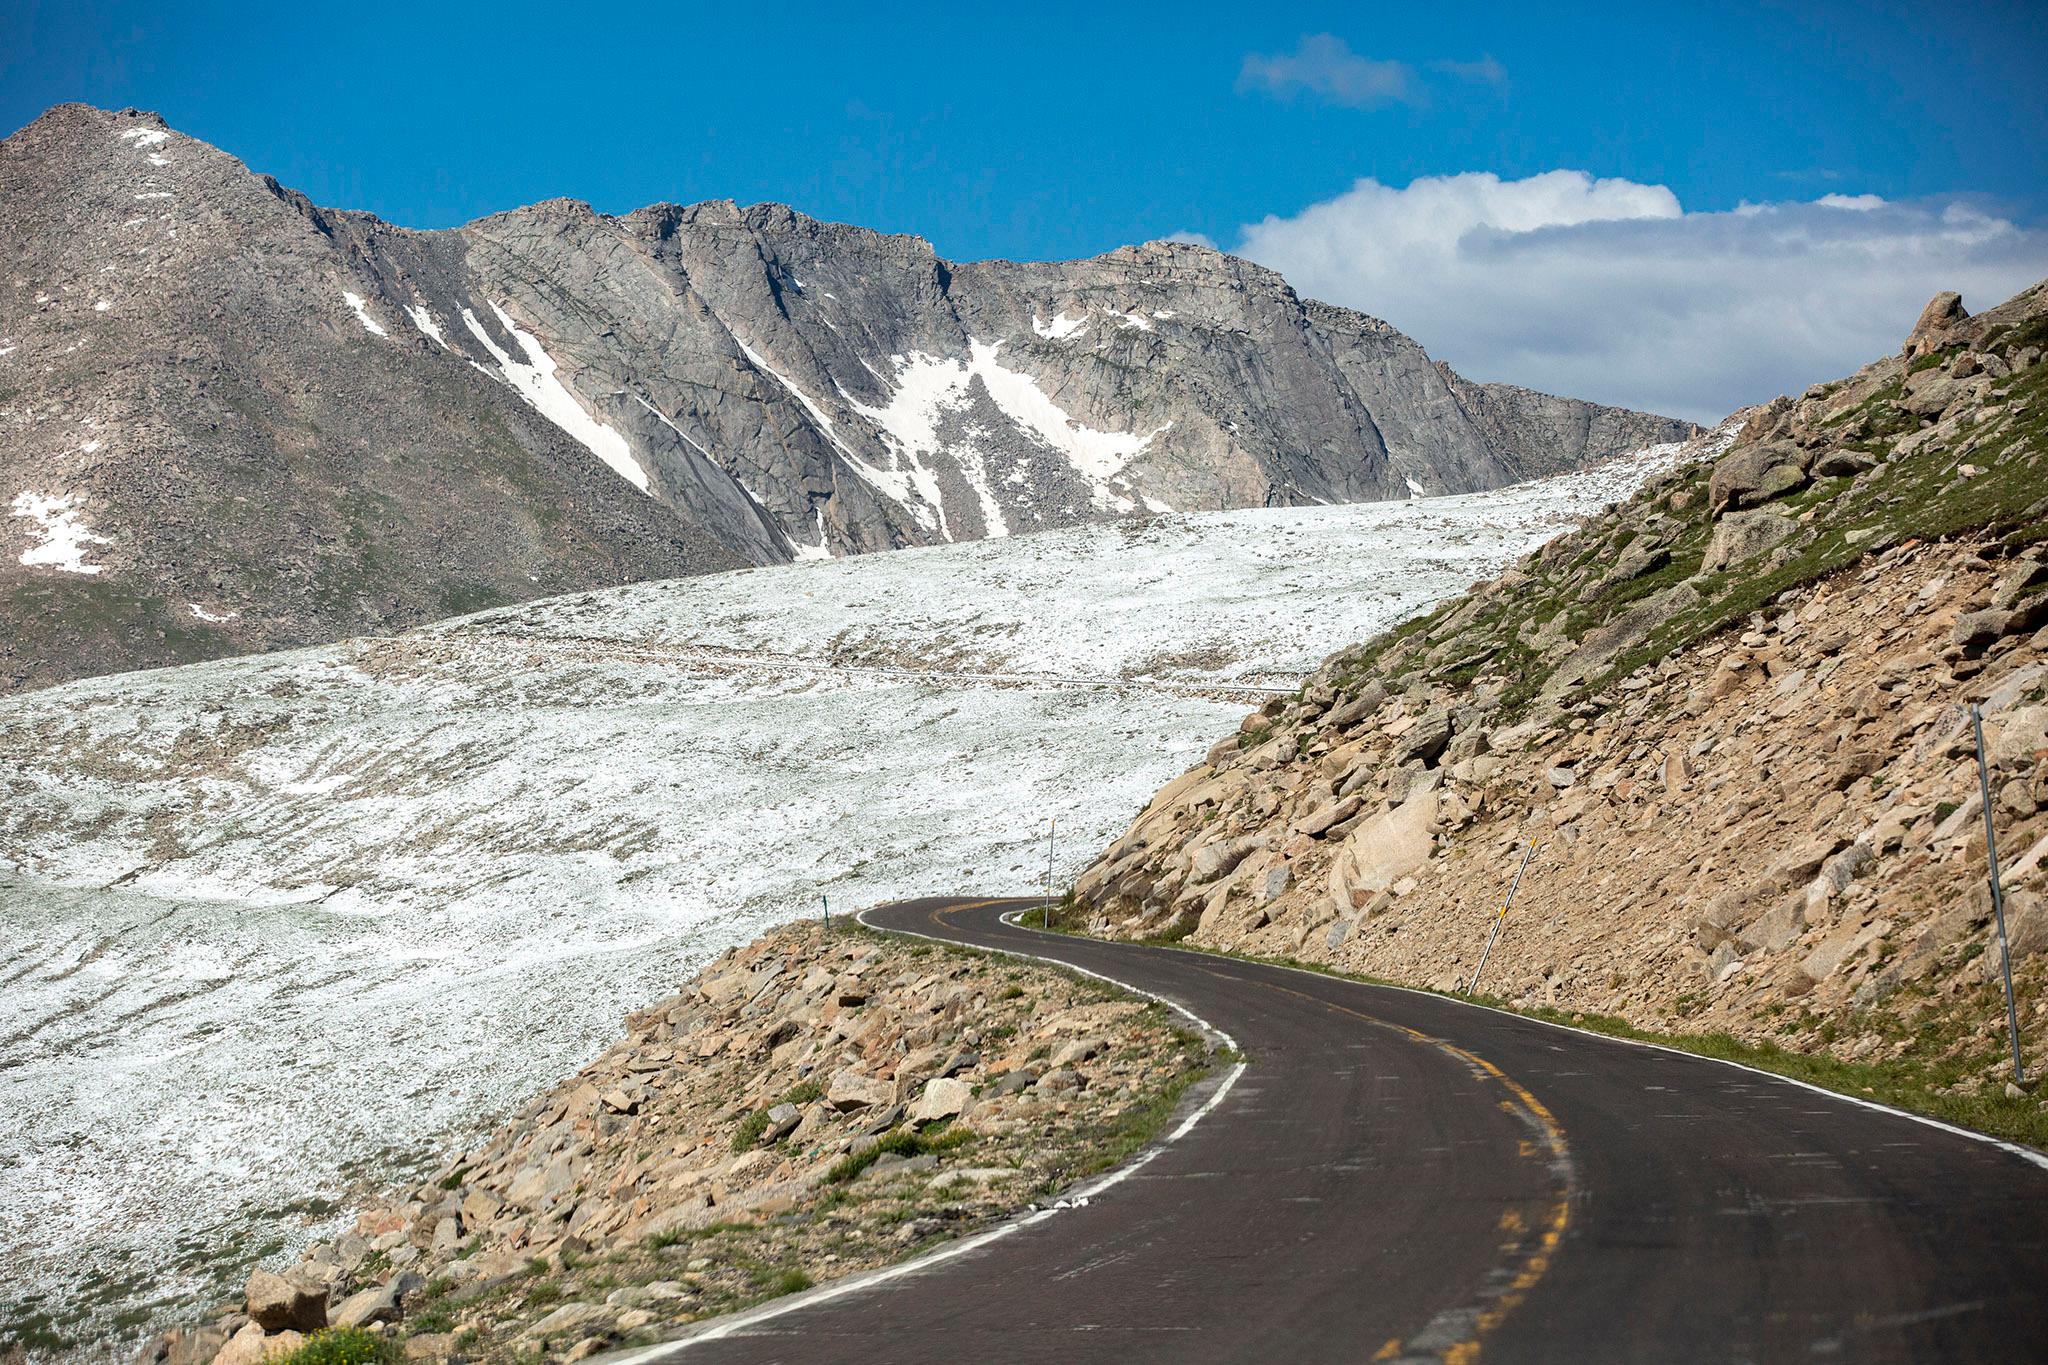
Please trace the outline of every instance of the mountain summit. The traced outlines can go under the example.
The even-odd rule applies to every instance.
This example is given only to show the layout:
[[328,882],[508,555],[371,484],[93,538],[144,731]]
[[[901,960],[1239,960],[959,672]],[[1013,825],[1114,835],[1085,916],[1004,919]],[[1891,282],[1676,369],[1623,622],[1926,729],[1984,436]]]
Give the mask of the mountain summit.
[[1688,433],[1672,420],[1462,379],[1384,321],[1298,297],[1274,272],[1198,246],[1155,241],[1079,262],[950,264],[921,239],[820,222],[781,205],[658,205],[616,218],[558,199],[440,232],[400,229],[365,214],[324,209],[148,113],[63,105],[0,144],[0,234],[11,250],[0,292],[0,501],[0,692],[106,671],[301,644],[604,584],[999,535],[1136,514],[1379,499],[1482,490]]

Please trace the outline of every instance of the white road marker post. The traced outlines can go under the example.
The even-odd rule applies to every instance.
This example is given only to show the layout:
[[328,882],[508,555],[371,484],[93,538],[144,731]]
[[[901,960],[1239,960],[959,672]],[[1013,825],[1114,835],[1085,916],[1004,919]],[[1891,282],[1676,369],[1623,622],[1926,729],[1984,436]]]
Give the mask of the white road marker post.
[[1517,889],[1528,864],[1537,848],[1533,841],[1526,851],[1505,898],[1496,915],[1481,957],[1466,985],[1464,993],[1469,997],[1473,992],[1493,946],[1497,940]]
[[1996,929],[2007,1011],[2014,1080],[2015,1085],[2023,1085],[2025,1081],[2020,1048],[2020,1039],[2010,966],[2010,958],[2003,910],[2000,870],[1995,844],[1993,808],[1986,750],[1983,734],[1981,707],[1973,703],[1970,708],[1973,724],[1980,778],[1980,793],[1987,851],[1989,884]]
[[1048,859],[1045,880],[1044,898],[1045,902],[1042,914],[1042,927],[1049,931],[1052,926],[1052,893],[1054,858],[1054,846],[1056,834],[1057,820],[1055,816],[1049,823],[1048,840]]

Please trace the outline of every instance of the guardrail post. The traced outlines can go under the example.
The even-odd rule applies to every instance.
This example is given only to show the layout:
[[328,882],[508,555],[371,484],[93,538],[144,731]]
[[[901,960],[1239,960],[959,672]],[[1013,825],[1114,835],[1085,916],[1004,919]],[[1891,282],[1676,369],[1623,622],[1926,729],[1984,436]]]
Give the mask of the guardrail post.
[[1972,702],[1970,709],[1973,724],[1980,778],[1980,793],[1987,851],[1989,884],[1999,949],[2015,1084],[2024,1085],[2025,1079],[2021,1057],[2019,1031],[2012,981],[2009,950],[2003,911],[2000,869],[1996,850],[1992,798],[1988,772],[1988,760],[1983,734],[1981,707]]
[[1505,898],[1496,915],[1481,957],[1466,985],[1464,992],[1468,997],[1472,994],[1489,955],[1500,933],[1513,898],[1528,864],[1537,848],[1533,841],[1526,851]]
[[1048,859],[1044,884],[1044,907],[1042,913],[1042,924],[1047,931],[1051,929],[1054,854],[1057,820],[1055,816],[1049,823],[1048,838]]

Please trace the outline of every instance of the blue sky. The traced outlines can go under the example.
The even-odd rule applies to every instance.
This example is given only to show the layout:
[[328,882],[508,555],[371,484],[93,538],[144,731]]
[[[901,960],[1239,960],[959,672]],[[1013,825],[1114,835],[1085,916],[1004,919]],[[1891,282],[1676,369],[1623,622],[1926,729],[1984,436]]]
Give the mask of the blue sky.
[[[1415,263],[1386,262],[1357,279],[1311,270],[1245,227],[1339,202],[1361,179],[1400,189],[1422,178],[1485,172],[1511,183],[1563,169],[1664,189],[1691,218],[1756,204],[1875,194],[1891,205],[1964,203],[2031,236],[2048,208],[2048,30],[2037,5],[1980,3],[1965,18],[1931,5],[1331,6],[740,6],[247,6],[0,1],[0,125],[13,129],[60,100],[146,107],[325,204],[369,210],[406,226],[441,227],[545,197],[568,194],[615,213],[661,199],[781,200],[823,217],[923,235],[952,257],[1064,258],[1180,231],[1246,249],[1323,294],[1384,315],[1477,372],[1523,359],[1528,339],[1472,338],[1469,323],[1399,315],[1363,295]],[[1323,245],[1323,264],[1365,245],[1339,235]],[[2026,250],[1996,282],[2034,268]],[[1521,215],[1523,229],[1561,226]]]

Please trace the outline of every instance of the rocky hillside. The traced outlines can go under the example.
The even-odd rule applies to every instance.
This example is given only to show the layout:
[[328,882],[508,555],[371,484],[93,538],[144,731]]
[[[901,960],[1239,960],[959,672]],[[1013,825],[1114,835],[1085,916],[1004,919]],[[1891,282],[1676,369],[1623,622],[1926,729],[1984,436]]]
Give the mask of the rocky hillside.
[[1275,700],[1167,788],[1078,881],[1070,914],[1100,932],[1181,937],[1206,946],[1298,958],[1444,990],[1468,984],[1500,902],[1527,847],[1537,849],[1480,988],[1515,1004],[1617,1015],[1639,1026],[1727,1032],[1843,1060],[1898,1060],[1927,1091],[1967,1099],[2001,1076],[2005,1054],[1969,703],[1982,704],[2024,1029],[2036,1060],[2048,1044],[2048,677],[2048,285],[1972,319],[1953,295],[1936,299],[1900,355],[1749,413],[1733,448],[1655,479],[1636,496],[1432,613],[1328,659],[1296,698]]
[[883,1263],[978,1228],[1119,1159],[1145,1140],[1206,1065],[1206,1044],[1168,1023],[1165,1010],[1058,970],[843,929],[780,929],[710,964],[681,994],[632,1015],[626,1038],[421,1185],[367,1206],[349,1229],[288,1267],[256,1271],[236,1307],[213,1323],[161,1337],[142,1358],[170,1365],[253,1365],[330,1326],[405,1340],[405,1359],[578,1359],[608,1345],[655,1340],[698,1318]]
[[1378,319],[1300,299],[1272,272],[1198,247],[1159,242],[1067,264],[946,263],[922,240],[818,222],[779,205],[658,205],[618,219],[557,200],[446,231],[417,232],[318,206],[149,114],[65,105],[0,144],[0,236],[11,245],[0,315],[0,690],[100,672],[370,633],[481,607],[622,581],[990,536],[1138,513],[1367,500],[1491,488],[1683,435],[1666,419],[1461,379]]

